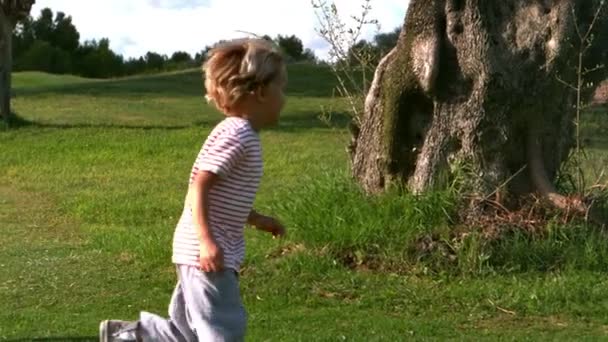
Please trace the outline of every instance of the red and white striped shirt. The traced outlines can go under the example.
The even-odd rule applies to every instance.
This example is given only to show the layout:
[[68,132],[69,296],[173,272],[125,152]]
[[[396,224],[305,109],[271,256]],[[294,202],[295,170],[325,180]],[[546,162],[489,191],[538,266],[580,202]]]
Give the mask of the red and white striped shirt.
[[[191,185],[197,172],[202,171],[208,171],[219,175],[219,179],[210,190],[208,195],[209,223],[211,232],[224,253],[224,266],[238,271],[245,255],[244,227],[253,205],[263,171],[263,167],[260,137],[247,120],[235,117],[228,117],[216,126],[206,140],[192,168],[189,184]],[[199,252],[199,240],[193,223],[192,210],[187,199],[184,210],[176,228],[173,241],[173,263],[186,265],[199,266],[198,260]]]

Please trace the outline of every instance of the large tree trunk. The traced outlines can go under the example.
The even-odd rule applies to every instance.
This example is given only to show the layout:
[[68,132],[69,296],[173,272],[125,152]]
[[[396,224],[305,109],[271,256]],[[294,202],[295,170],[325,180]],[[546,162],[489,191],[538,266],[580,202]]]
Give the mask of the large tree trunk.
[[11,111],[10,107],[11,83],[12,57],[12,32],[14,25],[11,19],[5,15],[3,10],[0,7],[0,116],[4,121],[8,123]]
[[482,198],[497,191],[518,195],[539,191],[548,196],[556,195],[551,183],[573,144],[573,108],[575,93],[558,81],[557,77],[574,82],[576,74],[571,65],[577,54],[575,22],[585,30],[593,16],[595,0],[411,0],[398,45],[380,62],[366,100],[365,111],[351,151],[353,174],[367,192],[379,193],[393,183],[405,184],[416,193],[435,187],[442,187],[454,169],[465,170],[472,190]]
[[0,0],[0,119],[3,119],[8,124],[11,113],[10,103],[11,99],[11,83],[12,61],[12,33],[17,22],[29,15],[31,8],[36,0]]

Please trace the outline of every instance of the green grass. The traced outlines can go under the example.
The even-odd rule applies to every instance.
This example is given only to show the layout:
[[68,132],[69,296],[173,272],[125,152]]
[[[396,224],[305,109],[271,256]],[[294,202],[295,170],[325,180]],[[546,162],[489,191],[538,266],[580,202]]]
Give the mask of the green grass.
[[371,198],[365,196],[353,182],[340,172],[327,172],[306,178],[307,182],[292,193],[293,200],[277,204],[279,216],[286,218],[293,238],[338,260],[346,266],[358,269],[369,269],[402,274],[430,273],[453,276],[476,276],[492,274],[519,274],[523,272],[537,272],[578,270],[599,271],[608,270],[608,246],[605,233],[582,223],[562,223],[556,218],[533,234],[514,229],[504,232],[501,238],[489,240],[482,238],[483,231],[473,228],[468,229],[458,228],[462,235],[454,235],[454,218],[457,214],[459,197],[454,189],[448,189],[415,196],[409,193],[392,192]]
[[[262,134],[266,171],[255,206],[264,212],[281,216],[291,230],[287,240],[273,240],[257,232],[247,231],[248,252],[241,279],[243,297],[249,313],[249,341],[381,341],[443,339],[488,340],[605,339],[608,332],[608,298],[607,268],[608,244],[602,234],[577,227],[548,226],[548,239],[539,242],[518,235],[500,245],[477,245],[474,236],[460,248],[456,263],[438,268],[431,260],[412,261],[406,246],[425,232],[446,232],[454,201],[449,193],[435,193],[423,198],[390,194],[366,201],[347,178],[345,105],[330,98],[333,80],[327,70],[301,65],[290,67],[289,99],[280,126]],[[15,95],[14,110],[30,124],[0,134],[0,339],[24,339],[96,335],[98,321],[109,317],[132,319],[142,310],[165,314],[175,277],[170,260],[170,240],[183,203],[190,167],[207,133],[222,117],[202,100],[200,75],[194,71],[102,81],[34,73],[14,74]],[[355,264],[371,254],[409,267],[376,271],[344,264],[344,252],[350,252]],[[595,163],[608,160],[600,119],[588,121]],[[317,119],[324,107],[336,113],[330,127]]]

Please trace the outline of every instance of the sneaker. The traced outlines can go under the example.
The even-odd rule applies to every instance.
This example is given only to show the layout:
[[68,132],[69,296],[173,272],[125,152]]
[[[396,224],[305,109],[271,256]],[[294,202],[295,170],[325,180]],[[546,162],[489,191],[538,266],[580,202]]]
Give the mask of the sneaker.
[[100,335],[100,342],[137,342],[137,337],[136,333],[138,322],[125,321],[115,320],[105,320],[100,323],[100,329],[99,327]]

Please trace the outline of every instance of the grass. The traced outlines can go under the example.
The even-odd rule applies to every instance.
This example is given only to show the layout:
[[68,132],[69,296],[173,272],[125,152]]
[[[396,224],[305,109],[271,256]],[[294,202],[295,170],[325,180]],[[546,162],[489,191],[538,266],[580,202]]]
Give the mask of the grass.
[[[608,323],[607,245],[602,234],[581,227],[547,226],[547,239],[538,242],[518,235],[500,245],[480,245],[473,236],[460,247],[457,262],[438,269],[431,260],[412,261],[406,247],[422,233],[446,231],[454,201],[449,193],[434,193],[425,198],[389,195],[366,201],[348,179],[344,104],[330,99],[333,79],[327,70],[300,65],[291,67],[288,104],[280,127],[262,133],[266,173],[255,205],[263,212],[280,216],[291,231],[287,240],[273,240],[257,232],[247,231],[248,252],[241,279],[242,294],[249,313],[249,341],[384,341],[440,339],[490,340],[593,340],[606,338]],[[200,75],[194,71],[102,81],[37,73],[14,74],[14,110],[27,121],[18,129],[0,132],[0,322],[0,340],[96,336],[97,322],[108,317],[134,319],[142,309],[164,315],[175,280],[170,258],[170,240],[182,205],[190,166],[208,131],[222,117],[202,101]],[[601,119],[588,120],[594,164],[608,158],[603,140]],[[409,268],[376,270],[362,267],[368,255],[377,255]],[[337,113],[329,127],[316,118],[325,107]],[[351,252],[345,265],[344,252]]]

